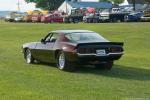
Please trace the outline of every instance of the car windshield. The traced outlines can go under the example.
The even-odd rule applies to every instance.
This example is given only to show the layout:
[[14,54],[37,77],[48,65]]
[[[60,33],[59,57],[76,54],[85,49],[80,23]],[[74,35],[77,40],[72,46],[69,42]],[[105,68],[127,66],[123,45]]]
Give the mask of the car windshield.
[[88,32],[90,33],[69,33],[65,35],[67,39],[68,39],[72,42],[78,42],[76,43],[81,42],[108,42],[108,40],[107,40],[98,34],[93,32]]

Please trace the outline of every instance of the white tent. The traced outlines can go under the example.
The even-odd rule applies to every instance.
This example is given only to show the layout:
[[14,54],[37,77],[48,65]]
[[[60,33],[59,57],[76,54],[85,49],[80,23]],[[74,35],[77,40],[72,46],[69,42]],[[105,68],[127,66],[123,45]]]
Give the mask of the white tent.
[[124,2],[118,5],[120,6],[129,5],[129,4],[128,0],[124,0]]

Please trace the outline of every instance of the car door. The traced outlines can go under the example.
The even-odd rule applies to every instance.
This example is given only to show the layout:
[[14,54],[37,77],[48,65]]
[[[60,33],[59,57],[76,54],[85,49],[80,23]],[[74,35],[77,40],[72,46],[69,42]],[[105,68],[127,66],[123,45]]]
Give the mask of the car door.
[[53,18],[55,18],[53,14],[51,17],[51,23],[55,22],[55,19]]
[[60,15],[58,14],[54,15],[56,16],[56,20],[55,18],[56,22],[62,22],[62,19]]
[[58,15],[56,14],[54,14],[54,21],[57,22],[58,22]]
[[[42,41],[38,43],[37,42],[36,49],[36,53],[37,57],[36,58],[41,61],[48,62],[53,62],[53,47],[55,43],[56,38],[57,40],[57,35],[54,33],[50,33],[49,35],[45,37],[46,38],[42,40],[44,41]],[[54,39],[55,37],[55,41]]]

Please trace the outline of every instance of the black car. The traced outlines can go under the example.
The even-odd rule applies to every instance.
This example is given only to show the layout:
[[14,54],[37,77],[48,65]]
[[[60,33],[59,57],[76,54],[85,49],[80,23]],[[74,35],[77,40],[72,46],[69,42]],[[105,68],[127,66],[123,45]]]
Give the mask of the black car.
[[75,65],[80,64],[90,64],[95,65],[96,68],[102,68],[111,69],[114,61],[120,59],[123,54],[123,43],[121,42],[111,42],[107,40],[101,36],[99,34],[92,31],[84,30],[60,30],[56,31],[53,31],[51,32],[39,42],[35,42],[24,44],[22,48],[23,48],[23,53],[27,63],[30,64],[30,63],[34,63],[35,60],[43,62],[56,63],[58,68],[61,70],[72,71],[75,69]]

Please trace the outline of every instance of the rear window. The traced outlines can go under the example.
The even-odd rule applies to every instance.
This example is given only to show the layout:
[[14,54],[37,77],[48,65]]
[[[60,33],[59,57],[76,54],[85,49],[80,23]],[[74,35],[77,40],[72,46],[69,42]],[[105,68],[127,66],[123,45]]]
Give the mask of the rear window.
[[98,34],[93,32],[88,32],[90,33],[69,33],[64,36],[72,42],[108,42],[108,40],[107,40]]

